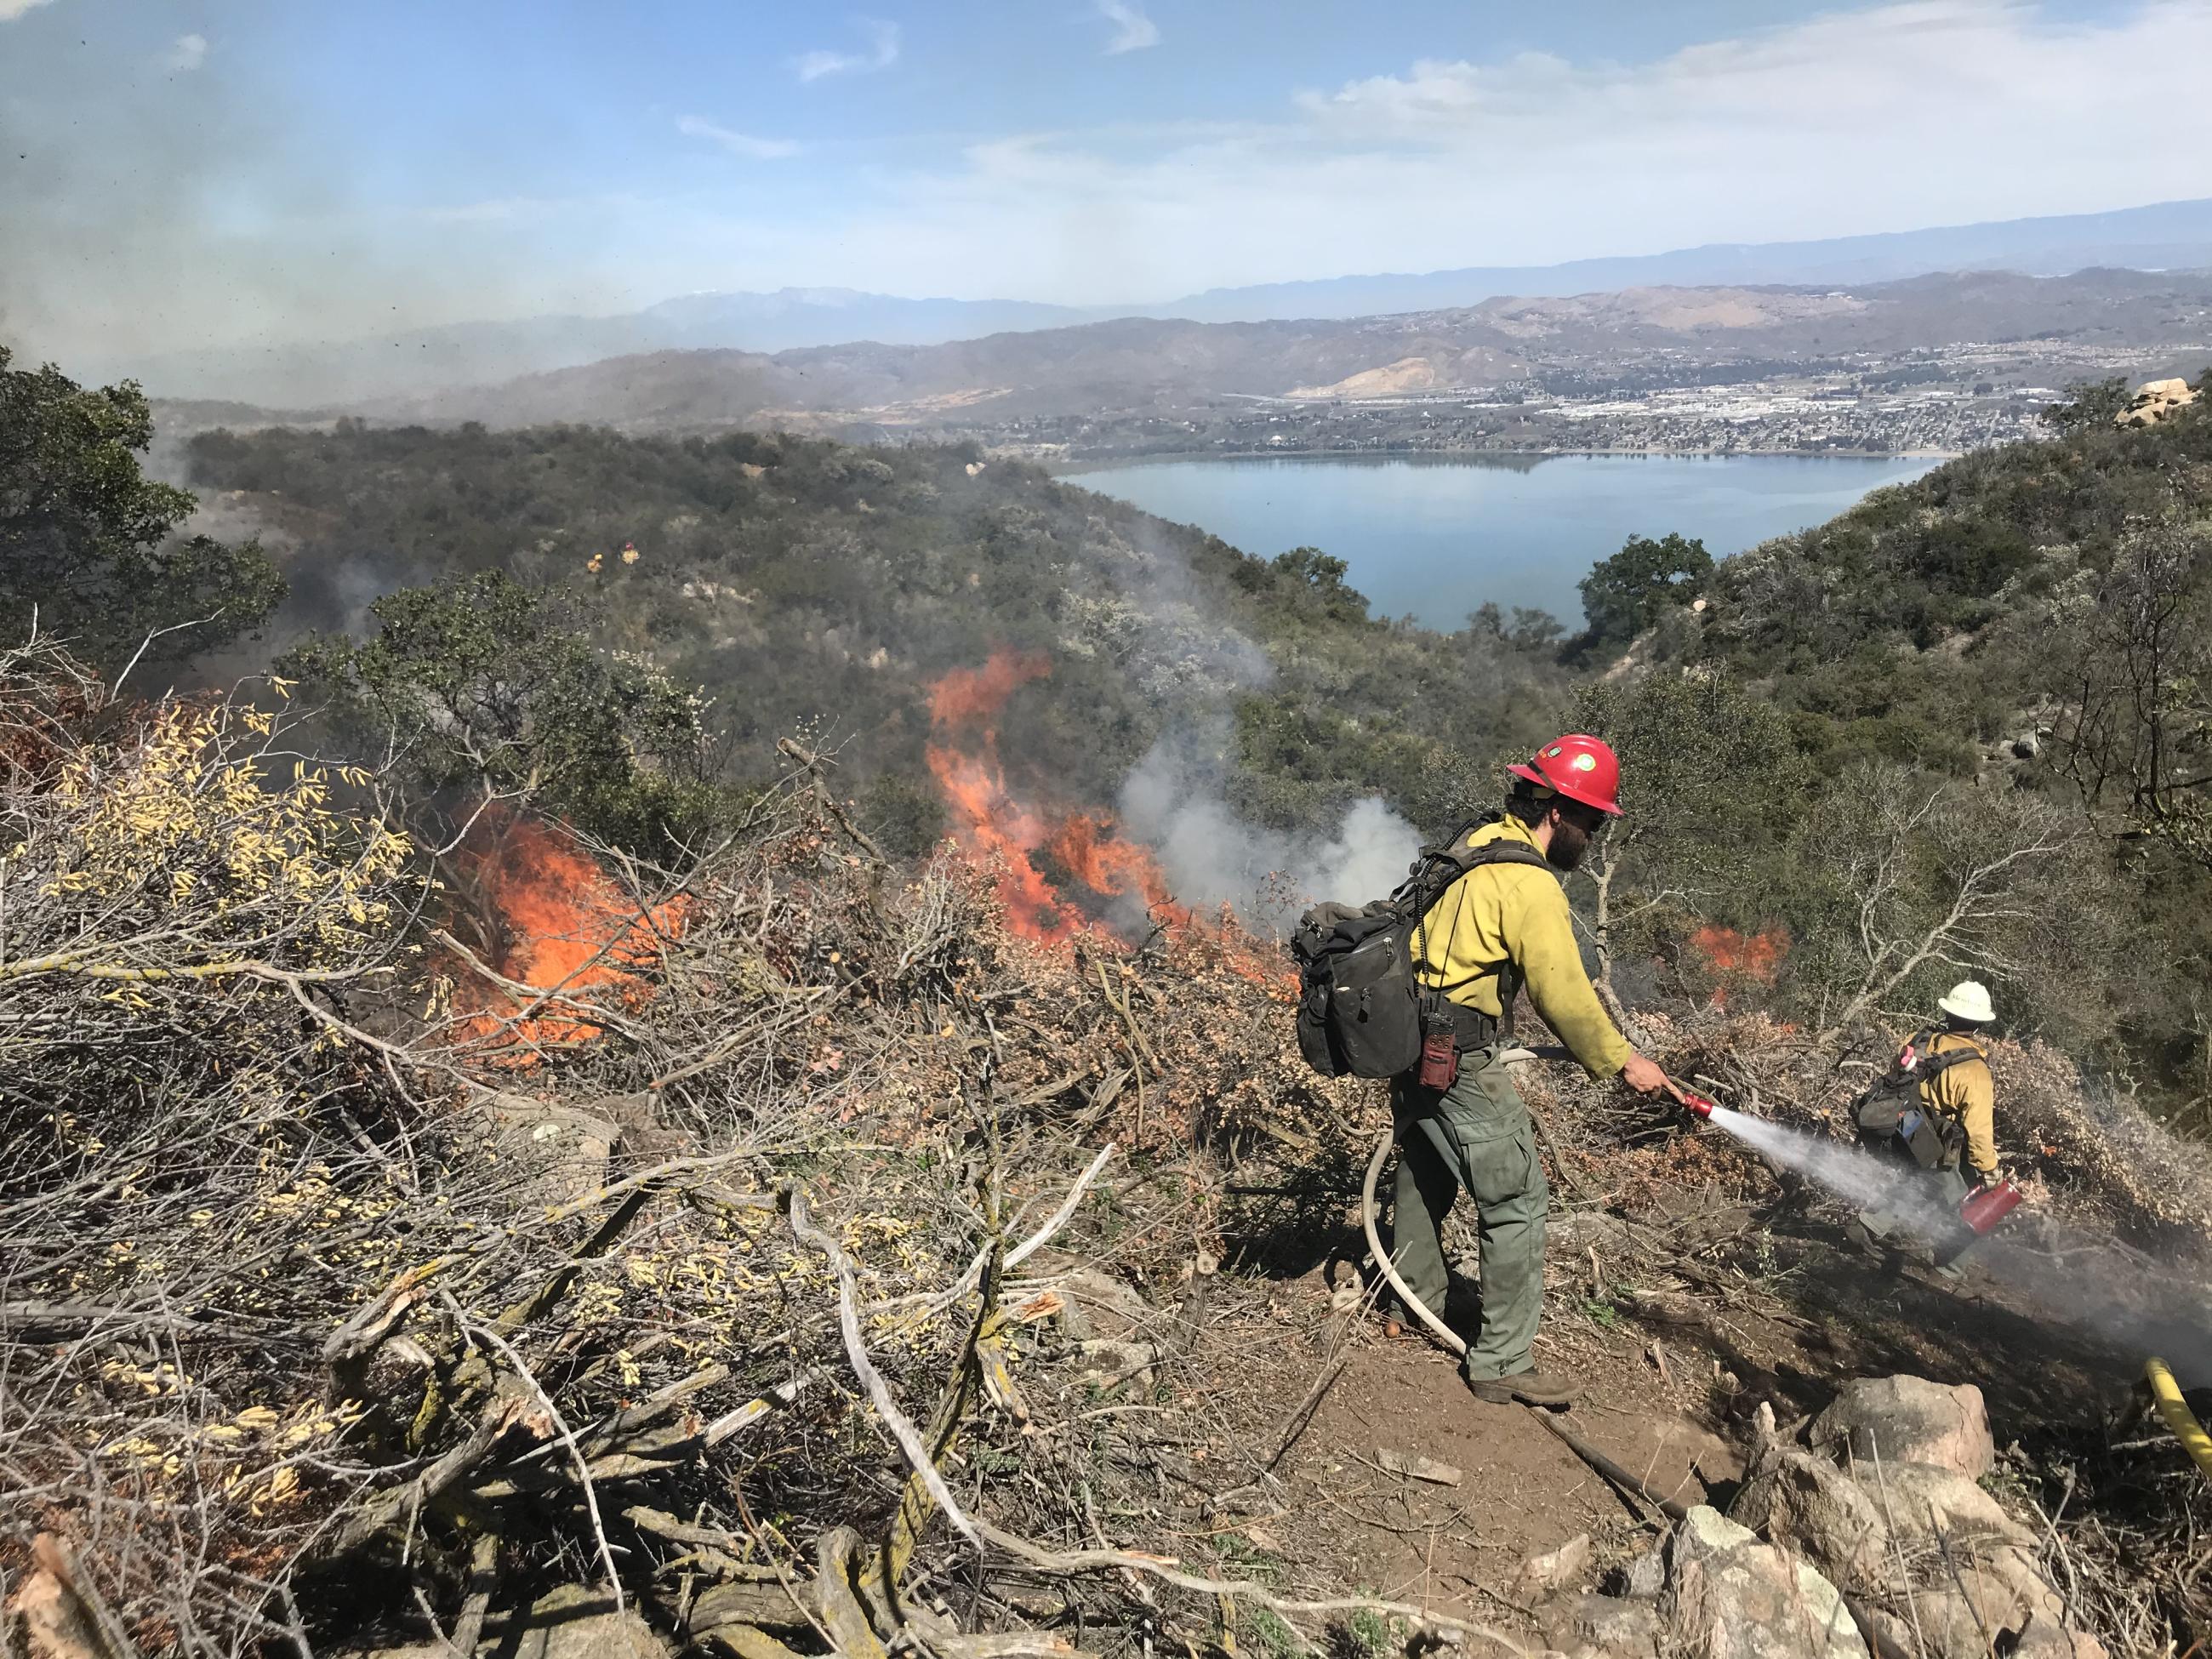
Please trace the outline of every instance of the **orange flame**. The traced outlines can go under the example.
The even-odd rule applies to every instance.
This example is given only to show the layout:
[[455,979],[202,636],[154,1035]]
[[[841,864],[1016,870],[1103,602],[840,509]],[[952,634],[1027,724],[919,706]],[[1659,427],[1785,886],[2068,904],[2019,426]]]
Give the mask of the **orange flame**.
[[[507,814],[485,814],[456,854],[465,885],[474,890],[487,948],[478,956],[501,979],[580,1001],[635,1005],[648,993],[641,972],[659,960],[662,938],[681,930],[684,909],[679,901],[641,913],[599,865],[541,822]],[[515,1018],[531,999],[462,966],[456,1009],[471,1016],[457,1027],[461,1037],[485,1045],[495,1065],[535,1065],[541,1047],[573,1045],[595,1037],[602,1028],[569,1002],[552,1004],[553,1012]]]
[[1011,797],[994,756],[977,757],[933,743],[927,748],[927,760],[956,817],[953,837],[973,858],[995,865],[997,894],[1015,933],[1044,943],[1060,943],[1083,930],[1086,921],[1080,912],[1058,896],[1029,856],[1045,844],[1047,831],[1042,818]]
[[1189,923],[1190,913],[1176,903],[1152,850],[1121,838],[1107,816],[1074,811],[1053,820],[1013,795],[998,757],[995,719],[1014,690],[1051,672],[1048,656],[995,650],[981,669],[953,669],[930,689],[933,739],[926,746],[927,761],[954,816],[954,840],[973,857],[995,866],[998,896],[1014,933],[1042,943],[1061,944],[1081,933],[1109,938],[1081,906],[1059,891],[1034,860],[1042,852],[1073,884],[1100,898],[1139,894],[1154,916],[1176,927]]
[[[1789,938],[1782,929],[1771,927],[1751,936],[1718,925],[1706,925],[1695,931],[1689,940],[1717,974],[1729,978],[1771,986],[1789,951]],[[1727,986],[1716,989],[1713,999],[1717,1006],[1726,1006]]]
[[[953,669],[941,678],[931,687],[931,712],[933,726],[945,727],[972,722],[989,722],[996,717],[1014,690],[1051,673],[1051,659],[1042,653],[1018,653],[1001,648],[994,652],[981,670]],[[986,729],[986,742],[995,742],[995,732]]]
[[1192,913],[1176,903],[1152,851],[1142,845],[1118,839],[1109,819],[1078,812],[1066,818],[1048,842],[1048,850],[1075,878],[1097,893],[1118,896],[1133,891],[1142,895],[1150,912],[1176,927],[1188,924]]

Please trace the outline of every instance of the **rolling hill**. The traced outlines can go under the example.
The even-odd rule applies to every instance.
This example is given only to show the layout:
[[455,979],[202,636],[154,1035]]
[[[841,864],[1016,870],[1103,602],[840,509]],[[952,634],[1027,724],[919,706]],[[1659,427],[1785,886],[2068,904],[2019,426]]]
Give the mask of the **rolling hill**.
[[197,349],[88,366],[99,379],[133,376],[164,398],[229,399],[285,408],[410,398],[584,365],[613,356],[721,348],[770,354],[859,340],[891,346],[927,346],[1012,331],[1048,329],[1133,317],[1216,323],[1350,319],[1474,307],[1504,295],[1558,297],[1631,289],[1869,284],[1937,272],[1983,270],[2051,276],[2100,266],[2157,270],[2212,266],[2212,198],[2080,215],[1796,242],[1711,246],[1647,255],[1587,259],[1547,266],[1478,267],[1417,274],[1362,275],[1218,289],[1172,300],[1078,308],[1024,301],[908,298],[830,288],[689,294],[617,316],[557,315],[459,323],[356,339]]
[[1459,309],[1351,319],[1207,324],[1132,318],[921,347],[856,343],[766,355],[732,350],[670,351],[619,357],[495,385],[368,405],[362,411],[380,419],[513,426],[556,421],[589,422],[634,432],[707,431],[753,422],[851,431],[856,423],[908,428],[1136,409],[1169,411],[1223,398],[1357,396],[1373,391],[1498,385],[1550,364],[1611,373],[1638,355],[1671,367],[1747,360],[1814,361],[1912,351],[1967,342],[2057,342],[2070,352],[2090,347],[2198,348],[2212,341],[2212,274],[2096,270],[2048,280],[1998,272],[1942,276],[1849,288],[1651,288],[1578,295],[1500,298]]

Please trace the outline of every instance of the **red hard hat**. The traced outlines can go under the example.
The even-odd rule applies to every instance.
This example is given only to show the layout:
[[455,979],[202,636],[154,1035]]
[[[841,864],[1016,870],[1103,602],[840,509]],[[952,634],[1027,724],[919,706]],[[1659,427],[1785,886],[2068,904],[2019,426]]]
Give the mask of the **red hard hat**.
[[1612,816],[1621,815],[1617,799],[1620,771],[1617,756],[1605,742],[1587,734],[1566,734],[1541,747],[1527,765],[1511,765],[1507,769],[1514,776],[1554,791],[1559,794]]

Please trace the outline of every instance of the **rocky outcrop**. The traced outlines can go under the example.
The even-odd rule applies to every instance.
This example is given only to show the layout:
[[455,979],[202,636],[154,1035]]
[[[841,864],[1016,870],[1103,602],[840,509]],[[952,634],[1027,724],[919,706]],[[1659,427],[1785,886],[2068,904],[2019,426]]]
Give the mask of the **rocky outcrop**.
[[1910,1376],[1851,1381],[1813,1424],[1807,1439],[1814,1450],[1833,1450],[1860,1461],[1893,1463],[1916,1462],[1949,1468],[1973,1481],[1989,1472],[1995,1456],[1982,1391],[1971,1383],[1948,1387]]
[[1832,1659],[1870,1655],[1869,1630],[1885,1650],[1932,1659],[1985,1659],[1991,1651],[2063,1659],[2106,1659],[2100,1644],[2068,1622],[2066,1603],[2040,1568],[2039,1534],[2017,1522],[1978,1480],[1996,1461],[1980,1390],[1898,1376],[1849,1382],[1800,1440],[1778,1433],[1771,1407],[1759,1407],[1742,1483],[1726,1517],[1708,1506],[1691,1509],[1663,1547],[1611,1571],[1613,1595],[1589,1594],[1587,1539],[1525,1559],[1512,1583],[1513,1601],[1535,1613],[1551,1651],[1574,1659],[1680,1655],[1693,1659]]
[[1931,1659],[1984,1659],[1990,1650],[2103,1659],[2100,1644],[2067,1623],[2065,1603],[2039,1565],[2037,1534],[2012,1517],[1979,1483],[1996,1459],[1980,1389],[1901,1376],[1850,1382],[1808,1429],[1804,1446],[1776,1435],[1771,1413],[1760,1413],[1747,1477],[1731,1508],[1731,1518],[1817,1565],[1859,1598],[1884,1642]]
[[2198,401],[2198,394],[2185,380],[2177,378],[2149,382],[2139,388],[2127,406],[2114,416],[2115,424],[2122,428],[2138,428],[2157,424]]
[[1674,1534],[1670,1554],[1670,1581],[1659,1610],[1670,1649],[1692,1659],[1865,1659],[1869,1651],[1832,1583],[1811,1565],[1758,1540],[1749,1529],[1702,1505],[1692,1509]]

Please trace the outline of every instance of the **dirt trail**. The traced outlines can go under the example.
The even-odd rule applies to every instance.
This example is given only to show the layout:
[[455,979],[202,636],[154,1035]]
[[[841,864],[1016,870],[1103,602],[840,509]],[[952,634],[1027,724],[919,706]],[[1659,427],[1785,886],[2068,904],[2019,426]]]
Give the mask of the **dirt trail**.
[[[2025,1468],[2100,1455],[2142,1358],[2008,1304],[1998,1288],[1972,1277],[1948,1285],[1913,1268],[1894,1273],[1851,1250],[1832,1218],[1780,1209],[1753,1217],[1720,1192],[1686,1194],[1654,1224],[1674,1229],[1717,1212],[1744,1230],[1736,1265],[1697,1267],[1688,1285],[1601,1256],[1594,1282],[1587,1240],[1617,1238],[1618,1218],[1556,1215],[1539,1364],[1583,1380],[1587,1395],[1563,1422],[1669,1498],[1725,1507],[1742,1472],[1742,1425],[1764,1401],[1784,1425],[1817,1413],[1849,1378],[1903,1372],[1984,1389],[1997,1444],[2019,1443]],[[1410,1332],[1392,1338],[1372,1312],[1346,1318],[1332,1291],[1352,1281],[1359,1244],[1348,1218],[1341,1235],[1309,1245],[1322,1260],[1272,1261],[1251,1304],[1218,1320],[1193,1354],[1197,1394],[1246,1449],[1273,1446],[1316,1377],[1343,1354],[1344,1370],[1275,1472],[1280,1485],[1204,1519],[1181,1535],[1210,1541],[1225,1561],[1278,1571],[1286,1583],[1353,1589],[1472,1617],[1524,1638],[1539,1631],[1514,1582],[1525,1558],[1589,1534],[1593,1583],[1650,1547],[1657,1532],[1521,1407],[1487,1406],[1468,1395],[1448,1354]],[[1449,1466],[1458,1483],[1438,1485],[1392,1471],[1390,1454]],[[1469,1331],[1479,1310],[1456,1290],[1449,1317]],[[2033,1519],[2016,1476],[2014,1506]]]

